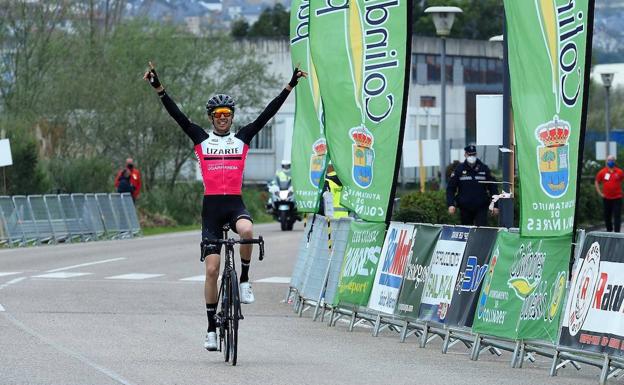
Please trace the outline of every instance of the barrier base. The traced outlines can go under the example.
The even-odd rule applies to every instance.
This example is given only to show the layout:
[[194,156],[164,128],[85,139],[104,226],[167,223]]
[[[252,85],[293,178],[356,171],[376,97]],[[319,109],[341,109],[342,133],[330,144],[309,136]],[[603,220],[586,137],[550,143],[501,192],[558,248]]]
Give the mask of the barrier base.
[[403,324],[400,335],[400,342],[404,343],[406,338],[412,335],[417,335],[415,336],[420,337],[424,329],[425,325],[421,322],[414,320],[404,319]]
[[474,361],[478,360],[479,356],[482,352],[487,351],[498,356],[502,355],[501,349],[502,350],[513,352],[515,348],[515,345],[510,345],[509,341],[493,339],[494,338],[482,336],[478,333],[474,335],[474,340],[472,346],[471,355],[470,359]]
[[551,376],[556,376],[559,370],[569,365],[573,366],[577,370],[581,370],[580,363],[599,368],[601,371],[598,383],[602,385],[607,383],[608,379],[616,377],[620,375],[624,369],[624,359],[612,357],[605,353],[603,354],[594,353],[558,346],[553,357],[550,373]]
[[433,340],[438,337],[443,340],[445,339],[446,332],[443,325],[428,323],[430,322],[425,322],[422,333],[420,337],[420,347],[425,348],[427,343],[431,342]]
[[388,329],[400,333],[403,325],[403,320],[393,315],[390,315],[378,313],[376,317],[372,334],[373,337],[377,337],[379,333],[385,329]]
[[451,327],[447,327],[442,348],[442,354],[446,354],[448,351],[448,349],[460,343],[464,344],[465,348],[472,349],[472,344],[474,340],[474,337],[469,330],[461,328]]

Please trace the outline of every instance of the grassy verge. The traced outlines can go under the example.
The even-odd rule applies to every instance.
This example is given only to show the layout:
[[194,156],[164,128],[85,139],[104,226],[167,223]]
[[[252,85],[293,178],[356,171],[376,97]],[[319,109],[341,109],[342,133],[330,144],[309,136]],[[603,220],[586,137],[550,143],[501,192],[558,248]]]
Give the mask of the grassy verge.
[[151,227],[143,228],[142,231],[144,236],[156,235],[160,234],[185,231],[200,230],[201,226],[197,224],[192,225],[187,225],[171,226],[155,227]]
[[[142,229],[143,235],[146,236],[156,235],[175,232],[190,231],[197,230],[197,231],[201,230],[201,226],[198,224],[194,224],[192,225],[164,226],[160,227],[147,227]],[[264,223],[268,223],[273,221],[270,216],[262,216],[259,221],[254,218],[254,224]]]

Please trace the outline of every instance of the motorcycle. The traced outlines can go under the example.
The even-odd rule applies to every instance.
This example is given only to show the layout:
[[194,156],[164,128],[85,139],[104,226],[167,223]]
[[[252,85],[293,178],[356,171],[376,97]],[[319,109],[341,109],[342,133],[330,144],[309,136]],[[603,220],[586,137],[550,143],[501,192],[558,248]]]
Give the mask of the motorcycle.
[[294,199],[294,192],[290,179],[285,181],[276,180],[268,181],[267,188],[269,192],[269,199],[267,203],[267,212],[273,216],[275,220],[279,221],[281,226],[281,231],[292,231],[295,221],[301,219],[298,215]]

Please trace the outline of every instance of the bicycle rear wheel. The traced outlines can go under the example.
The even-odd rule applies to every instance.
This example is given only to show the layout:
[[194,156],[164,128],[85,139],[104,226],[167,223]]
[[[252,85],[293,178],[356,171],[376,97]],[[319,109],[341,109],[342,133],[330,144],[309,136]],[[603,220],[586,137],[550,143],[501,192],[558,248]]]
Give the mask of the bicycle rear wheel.
[[235,270],[230,270],[230,298],[230,308],[228,312],[230,315],[228,329],[228,334],[230,357],[232,361],[232,365],[235,366],[237,362],[238,329],[239,321],[241,312],[240,308],[239,289],[237,275]]

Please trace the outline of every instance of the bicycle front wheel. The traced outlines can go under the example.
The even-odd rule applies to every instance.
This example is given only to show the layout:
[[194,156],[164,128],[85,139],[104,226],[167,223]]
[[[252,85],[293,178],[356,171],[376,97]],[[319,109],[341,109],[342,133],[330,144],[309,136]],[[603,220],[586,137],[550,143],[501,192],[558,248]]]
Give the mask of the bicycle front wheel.
[[222,278],[222,294],[221,309],[222,317],[220,326],[223,343],[223,348],[224,358],[225,362],[229,362],[230,358],[230,346],[231,342],[229,329],[230,331],[231,307],[231,285],[229,281],[229,276],[225,275]]
[[230,273],[230,283],[229,287],[230,297],[230,307],[228,311],[230,317],[228,317],[228,328],[229,354],[232,361],[232,365],[235,366],[237,362],[238,329],[240,314],[241,314],[240,305],[238,281],[236,271],[232,270]]

